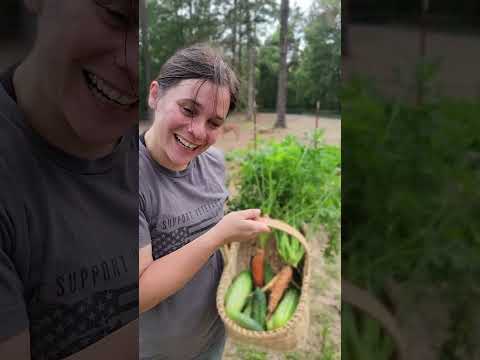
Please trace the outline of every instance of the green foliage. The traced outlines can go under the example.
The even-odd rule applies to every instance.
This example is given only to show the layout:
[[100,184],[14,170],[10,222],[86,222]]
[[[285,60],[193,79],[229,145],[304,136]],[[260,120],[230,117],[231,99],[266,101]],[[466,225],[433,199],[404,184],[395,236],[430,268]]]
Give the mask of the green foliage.
[[[403,280],[413,277],[439,282],[455,279],[459,281],[472,269],[471,264],[479,264],[478,259],[480,248],[480,224],[476,220],[480,204],[478,189],[480,174],[472,162],[471,155],[480,150],[480,103],[451,99],[428,102],[421,106],[407,105],[382,99],[378,94],[373,94],[357,83],[345,89],[342,101],[342,121],[343,159],[348,178],[343,187],[343,208],[345,217],[342,254],[344,259],[343,269],[352,280],[357,279],[362,284],[368,283],[381,285],[387,275]],[[356,263],[348,262],[350,254]]]
[[[341,38],[340,23],[336,20],[340,12],[340,3],[335,1],[329,1],[332,3],[325,12],[319,13],[312,12],[310,19],[305,29],[305,38],[306,46],[302,56],[302,66],[297,69],[294,77],[296,92],[297,96],[303,96],[304,106],[308,108],[314,108],[316,99],[320,101],[322,109],[334,109],[338,110],[340,106],[339,96],[341,79]],[[317,1],[319,10],[321,1]]]
[[340,193],[341,176],[339,172],[341,159],[340,148],[324,144],[321,140],[320,134],[316,134],[317,148],[313,146],[313,139],[306,145],[301,143],[297,138],[290,136],[279,142],[272,141],[261,144],[256,151],[252,150],[237,151],[233,157],[240,165],[236,181],[238,185],[239,195],[233,199],[230,205],[232,209],[261,208],[263,213],[285,221],[293,226],[298,227],[304,222],[310,224],[314,229],[323,224],[332,237],[329,251],[339,251]]
[[276,247],[279,254],[283,261],[288,264],[296,268],[303,257],[305,250],[299,241],[283,232],[275,231],[276,241]]
[[379,323],[367,316],[356,316],[353,308],[346,304],[342,304],[342,356],[347,359],[356,360],[391,360],[395,349],[394,344],[391,338],[385,334]]
[[[276,105],[279,59],[278,22],[278,3],[273,0],[231,0],[227,1],[213,0],[147,0],[147,4],[149,45],[140,43],[140,49],[147,45],[151,62],[151,77],[156,77],[162,64],[178,49],[199,42],[208,42],[223,49],[227,58],[237,71],[241,81],[241,91],[238,109],[242,110],[246,107],[247,95],[248,56],[247,52],[248,34],[248,23],[255,24],[257,37],[252,41],[257,47],[257,63],[256,67],[257,101],[260,110],[274,110]],[[332,24],[327,15],[338,12],[340,8],[340,0],[317,0],[308,15],[302,13],[299,8],[291,8],[289,22],[288,86],[287,109],[291,112],[314,111],[315,101],[320,100],[322,109],[339,111],[338,90],[340,82],[340,28],[339,23]],[[140,104],[141,118],[145,118],[147,93],[151,79],[144,79],[144,59],[140,57]],[[321,7],[329,11],[322,12]]]
[[[288,87],[287,108],[296,112],[315,109],[315,102],[319,99],[322,109],[339,111],[340,106],[339,95],[341,79],[341,31],[339,19],[340,9],[340,1],[336,0],[324,1],[315,1],[308,17],[301,13],[299,9],[292,9],[291,15],[289,19],[289,28]],[[257,102],[260,108],[270,110],[275,109],[276,103],[279,62],[279,28],[265,40],[264,44],[259,50],[257,66],[257,77],[258,91]],[[304,46],[300,46],[303,41]]]
[[[422,105],[411,105],[394,100],[384,99],[360,81],[354,81],[345,88],[342,97],[342,157],[347,179],[342,186],[342,201],[344,220],[342,224],[342,275],[359,285],[378,293],[383,288],[386,279],[412,284],[422,284],[422,288],[437,288],[438,295],[450,300],[451,336],[445,344],[442,353],[443,358],[454,359],[458,349],[472,352],[470,346],[475,340],[474,325],[470,322],[479,292],[473,287],[480,275],[480,224],[477,219],[480,212],[480,196],[478,189],[480,178],[480,101],[434,97],[426,92]],[[428,90],[428,84],[434,77],[429,67],[422,66],[419,84],[424,90]],[[342,321],[347,324],[347,316],[342,313]]]
[[250,347],[243,345],[238,345],[237,348],[237,353],[236,355],[238,359],[245,360],[267,360],[267,354],[266,352],[258,351]]

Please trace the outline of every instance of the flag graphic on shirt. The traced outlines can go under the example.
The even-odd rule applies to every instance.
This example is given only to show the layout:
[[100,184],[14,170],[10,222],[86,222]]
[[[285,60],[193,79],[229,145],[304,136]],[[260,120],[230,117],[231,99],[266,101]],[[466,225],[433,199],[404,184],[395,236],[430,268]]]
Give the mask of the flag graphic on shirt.
[[138,312],[138,283],[133,284],[119,289],[111,289],[97,292],[92,295],[72,304],[47,303],[37,302],[31,303],[29,315],[30,319],[31,357],[36,360],[53,359],[61,359],[90,345],[118,329],[136,317],[124,315],[130,311]]
[[215,225],[218,220],[218,215],[213,216],[191,225],[181,227],[169,232],[154,229],[152,232],[152,255],[154,260],[167,255],[170,253],[179,249],[207,231]]

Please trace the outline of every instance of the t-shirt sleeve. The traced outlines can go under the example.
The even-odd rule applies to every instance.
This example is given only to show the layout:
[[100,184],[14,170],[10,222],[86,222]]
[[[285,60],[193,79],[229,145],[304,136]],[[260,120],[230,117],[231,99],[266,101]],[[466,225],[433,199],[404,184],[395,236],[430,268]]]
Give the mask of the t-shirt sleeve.
[[149,227],[149,225],[146,214],[146,209],[145,198],[140,193],[139,200],[139,248],[142,248],[150,244],[151,244],[151,237]]
[[225,156],[224,152],[220,149],[212,146],[208,150],[208,154],[213,161],[210,162],[210,166],[214,169],[215,175],[221,182],[225,189],[227,196],[227,200],[229,195],[227,187],[228,180],[227,176],[228,176],[226,164]]
[[23,284],[13,261],[12,255],[15,250],[14,236],[13,225],[11,219],[3,205],[0,203],[0,320],[0,342],[1,342],[12,336],[16,335],[27,329],[29,325],[24,296]]

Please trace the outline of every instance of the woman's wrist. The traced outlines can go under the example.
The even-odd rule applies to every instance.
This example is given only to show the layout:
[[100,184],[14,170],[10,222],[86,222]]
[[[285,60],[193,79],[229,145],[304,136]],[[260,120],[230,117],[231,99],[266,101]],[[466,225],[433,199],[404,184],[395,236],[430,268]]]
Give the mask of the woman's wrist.
[[218,228],[217,226],[214,226],[203,235],[205,237],[205,241],[208,245],[212,247],[213,251],[214,251],[223,246],[224,245],[224,241],[223,236],[219,233]]

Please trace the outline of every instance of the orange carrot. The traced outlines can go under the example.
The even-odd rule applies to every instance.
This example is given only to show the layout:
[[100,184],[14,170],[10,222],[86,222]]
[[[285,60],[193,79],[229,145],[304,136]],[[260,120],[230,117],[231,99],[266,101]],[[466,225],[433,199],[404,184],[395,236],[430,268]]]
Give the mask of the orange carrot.
[[257,287],[262,287],[264,282],[264,266],[265,250],[260,248],[256,248],[256,253],[251,262],[251,267],[254,285]]
[[262,292],[270,291],[273,287],[279,276],[279,274],[276,274],[269,282],[268,284],[267,284],[262,288],[261,289]]
[[278,277],[273,285],[269,299],[268,310],[269,314],[273,313],[281,299],[285,291],[288,287],[291,280],[293,276],[293,271],[291,266],[285,265],[278,274]]

